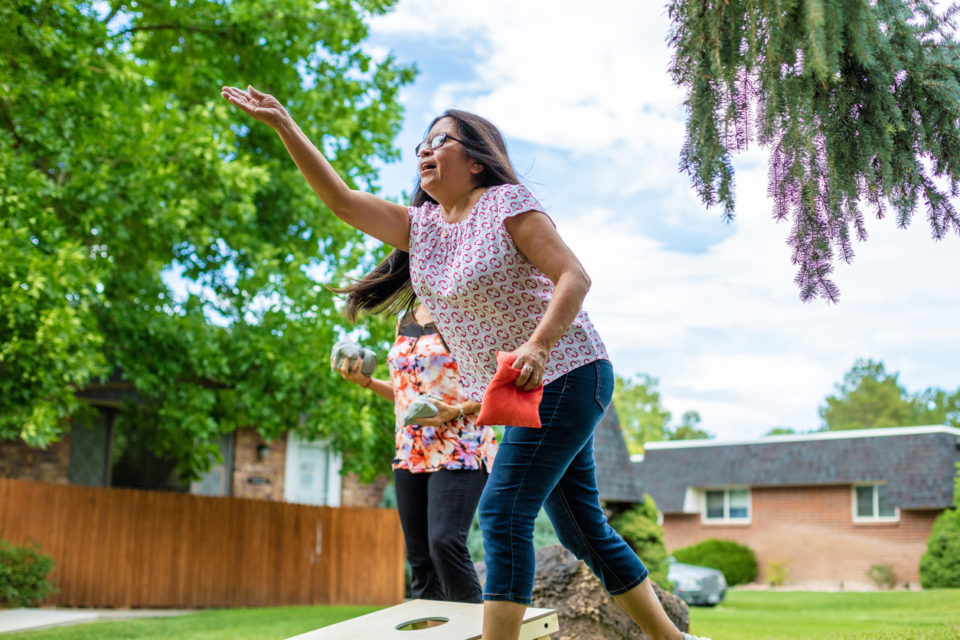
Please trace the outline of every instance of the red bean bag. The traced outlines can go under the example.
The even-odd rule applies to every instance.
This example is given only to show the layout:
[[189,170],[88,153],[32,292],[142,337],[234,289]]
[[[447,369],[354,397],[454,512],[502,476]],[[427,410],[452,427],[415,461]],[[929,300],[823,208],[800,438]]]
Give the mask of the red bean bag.
[[498,351],[497,356],[498,367],[484,394],[477,425],[505,425],[534,428],[541,428],[539,408],[543,393],[543,384],[531,391],[523,391],[513,383],[521,373],[521,369],[515,369],[511,366],[517,357],[513,354]]

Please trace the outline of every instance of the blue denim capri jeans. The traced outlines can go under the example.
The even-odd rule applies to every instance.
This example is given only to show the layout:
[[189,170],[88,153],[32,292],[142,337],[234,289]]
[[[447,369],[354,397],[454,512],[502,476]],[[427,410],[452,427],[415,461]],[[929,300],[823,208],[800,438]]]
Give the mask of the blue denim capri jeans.
[[619,595],[640,584],[649,572],[634,552],[609,525],[600,504],[594,457],[594,432],[612,398],[614,379],[611,363],[601,360],[578,368],[545,386],[540,409],[541,429],[507,426],[490,475],[479,504],[479,513],[486,567],[486,580],[483,592],[483,599],[530,604],[535,570],[533,539],[534,521],[541,507],[545,509],[563,546],[588,565],[611,595]]

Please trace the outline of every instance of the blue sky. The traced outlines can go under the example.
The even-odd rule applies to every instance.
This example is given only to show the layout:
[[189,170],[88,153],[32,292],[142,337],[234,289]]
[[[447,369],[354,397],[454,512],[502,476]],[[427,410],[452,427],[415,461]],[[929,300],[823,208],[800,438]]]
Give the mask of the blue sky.
[[381,57],[390,51],[404,62],[415,62],[422,73],[400,96],[406,110],[405,126],[397,141],[404,153],[402,162],[383,168],[381,183],[387,195],[410,191],[416,169],[412,150],[432,118],[448,106],[473,111],[493,120],[505,134],[514,164],[588,270],[594,283],[585,305],[608,346],[616,372],[625,376],[646,372],[659,378],[665,406],[677,416],[688,410],[700,411],[703,427],[721,439],[758,437],[776,425],[808,430],[819,426],[817,408],[858,357],[881,359],[911,391],[932,385],[953,390],[960,385],[960,238],[933,243],[922,211],[908,230],[898,230],[892,220],[869,221],[870,241],[857,245],[853,264],[839,266],[835,279],[843,292],[839,305],[799,302],[786,238],[789,225],[774,223],[766,193],[766,151],[755,148],[737,157],[737,217],[733,225],[722,222],[720,210],[705,210],[676,166],[684,129],[681,94],[668,77],[667,20],[661,3],[598,0],[589,4],[538,0],[440,3],[426,0],[399,0],[393,12],[373,20],[368,50]]

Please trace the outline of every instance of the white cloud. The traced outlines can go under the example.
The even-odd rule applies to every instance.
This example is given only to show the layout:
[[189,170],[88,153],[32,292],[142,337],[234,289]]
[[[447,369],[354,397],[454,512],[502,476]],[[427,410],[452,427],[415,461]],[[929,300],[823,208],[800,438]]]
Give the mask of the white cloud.
[[960,356],[960,282],[953,276],[960,268],[957,238],[933,245],[920,219],[909,230],[897,230],[891,220],[874,221],[871,240],[858,246],[854,265],[841,265],[835,277],[843,292],[839,305],[799,302],[785,238],[790,228],[771,219],[760,173],[743,172],[739,192],[742,212],[734,223],[737,232],[700,255],[674,252],[622,228],[612,213],[595,209],[560,224],[561,232],[584,263],[595,284],[586,304],[612,352],[614,363],[624,375],[645,372],[660,376],[665,403],[677,415],[692,408],[702,412],[705,428],[723,437],[759,436],[778,424],[807,429],[818,426],[816,408],[858,356],[884,359],[889,370],[900,370],[904,384],[914,390],[930,385],[952,388],[960,385],[960,374],[952,365]]
[[453,79],[437,90],[433,104],[435,112],[454,104],[483,114],[499,125],[507,136],[547,146],[578,150],[624,142],[640,150],[656,147],[675,151],[675,138],[683,132],[678,116],[682,95],[668,77],[669,52],[664,42],[668,23],[662,9],[651,10],[645,3],[594,2],[587,11],[582,3],[570,2],[491,0],[480,3],[438,3],[427,0],[402,0],[393,12],[374,21],[373,28],[379,35],[432,38],[437,34],[463,42],[475,42],[476,59],[472,60],[477,79],[468,83]]

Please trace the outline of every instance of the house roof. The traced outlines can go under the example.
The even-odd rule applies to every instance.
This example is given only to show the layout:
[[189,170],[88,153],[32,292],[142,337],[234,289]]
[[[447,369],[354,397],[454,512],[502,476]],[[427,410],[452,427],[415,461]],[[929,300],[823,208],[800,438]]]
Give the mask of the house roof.
[[688,441],[647,443],[643,460],[635,463],[643,489],[653,497],[663,513],[682,513],[686,489],[737,486],[762,487],[853,484],[871,482],[887,482],[887,501],[904,509],[942,509],[952,505],[955,464],[960,458],[960,429],[943,426],[925,426],[828,432],[810,434],[768,437],[756,440],[732,442],[714,441]]
[[643,493],[624,440],[616,411],[612,404],[596,429],[594,436],[594,453],[597,470],[597,481],[601,499],[610,502],[635,502],[642,499]]

